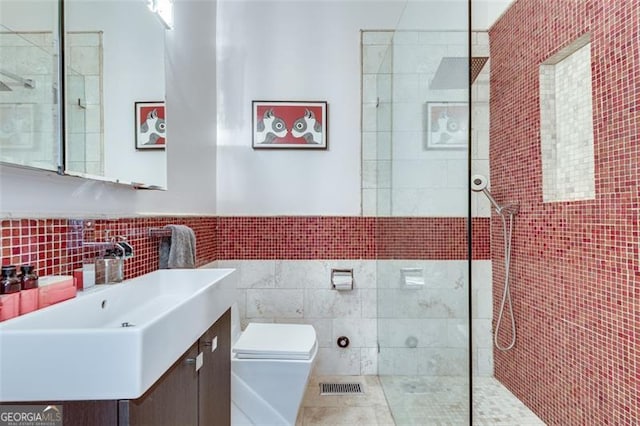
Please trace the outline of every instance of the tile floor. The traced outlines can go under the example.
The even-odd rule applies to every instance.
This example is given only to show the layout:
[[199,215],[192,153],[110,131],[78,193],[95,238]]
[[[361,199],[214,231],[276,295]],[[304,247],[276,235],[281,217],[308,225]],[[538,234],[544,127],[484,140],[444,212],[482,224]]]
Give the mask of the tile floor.
[[[317,376],[310,379],[296,426],[334,425],[365,426],[403,426],[407,425],[432,426],[459,426],[467,424],[468,418],[466,403],[468,396],[467,379],[455,377],[369,376]],[[494,378],[474,378],[474,426],[542,426],[546,425]],[[347,383],[362,383],[365,391],[364,395],[336,396],[321,396],[319,390],[319,382]]]

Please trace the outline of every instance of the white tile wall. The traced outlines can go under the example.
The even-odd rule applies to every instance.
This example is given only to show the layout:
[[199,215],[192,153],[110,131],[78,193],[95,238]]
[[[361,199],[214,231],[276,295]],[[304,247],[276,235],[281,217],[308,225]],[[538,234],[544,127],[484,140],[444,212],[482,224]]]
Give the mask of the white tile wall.
[[[557,62],[558,57],[555,56],[540,67],[541,145],[543,180],[543,200],[547,202],[595,199],[594,160],[592,108],[591,61],[590,42],[576,49],[568,48],[567,55]],[[585,40],[578,40],[575,44],[583,44]]]
[[23,78],[32,79],[35,84],[35,88],[25,88],[18,82],[6,76],[0,76],[0,80],[13,90],[1,92],[0,103],[0,146],[2,150],[2,161],[19,164],[45,168],[54,171],[57,166],[57,155],[56,144],[52,143],[57,133],[57,127],[54,121],[54,99],[51,88],[55,80],[53,53],[53,34],[44,32],[26,32],[14,33],[0,33],[0,63],[3,70],[16,74]]
[[[467,313],[467,261],[379,260],[231,260],[214,262],[215,267],[236,268],[238,275],[238,304],[243,327],[249,322],[305,323],[313,325],[316,330],[320,349],[316,369],[316,374],[378,374],[378,367],[381,374],[427,374],[448,371],[447,375],[458,374],[461,367],[453,365],[462,358],[468,344]],[[490,338],[491,298],[491,270],[490,261],[474,261],[472,270],[474,281],[474,318],[484,318],[474,329],[474,363],[477,372],[489,372],[492,365]],[[350,268],[354,270],[355,290],[350,292],[338,292],[329,288],[331,268]],[[419,290],[407,290],[400,287],[401,268],[422,268],[425,287]],[[339,348],[336,343],[337,338],[344,335],[350,338],[349,349]],[[410,337],[416,338],[415,349],[407,346]],[[382,350],[378,355],[378,341]]]
[[[467,212],[467,187],[466,150],[428,150],[424,148],[423,116],[426,102],[433,101],[467,102],[467,90],[434,90],[428,86],[444,56],[468,56],[466,34],[419,32],[375,32],[363,31],[363,133],[363,214],[374,216],[465,216]],[[486,172],[488,176],[489,140],[489,64],[487,63],[472,87],[472,111],[473,117],[472,142],[472,159],[487,161]],[[488,56],[489,46],[487,32],[473,33],[473,55]],[[471,208],[473,216],[490,216],[490,206],[486,197],[474,197]],[[391,158],[390,170],[384,165],[374,170],[373,163]],[[383,66],[384,55],[391,56],[393,60]],[[390,181],[385,180],[387,170],[391,171]],[[390,92],[392,103],[388,102]],[[376,100],[381,101],[376,108]],[[383,192],[373,190],[383,188]]]
[[71,110],[67,117],[71,125],[70,133],[75,133],[84,137],[72,139],[76,141],[67,145],[67,152],[76,157],[87,154],[83,162],[77,162],[75,167],[70,167],[70,170],[100,175],[104,174],[103,121],[102,80],[102,35],[98,32],[74,32],[67,34],[65,41],[66,48],[69,53],[69,65],[74,71],[76,78],[69,80],[80,86],[74,90],[75,96],[82,96],[82,101],[86,107],[83,111]]

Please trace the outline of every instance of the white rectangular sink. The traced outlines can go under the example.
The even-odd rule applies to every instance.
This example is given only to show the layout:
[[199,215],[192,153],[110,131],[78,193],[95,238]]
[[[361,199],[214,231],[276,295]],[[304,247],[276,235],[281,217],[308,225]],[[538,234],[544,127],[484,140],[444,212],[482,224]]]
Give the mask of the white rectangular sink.
[[81,296],[17,318],[0,323],[0,401],[15,401],[135,399],[141,396],[235,301],[236,277],[233,269],[181,269],[177,270],[160,270],[114,285],[105,285]]

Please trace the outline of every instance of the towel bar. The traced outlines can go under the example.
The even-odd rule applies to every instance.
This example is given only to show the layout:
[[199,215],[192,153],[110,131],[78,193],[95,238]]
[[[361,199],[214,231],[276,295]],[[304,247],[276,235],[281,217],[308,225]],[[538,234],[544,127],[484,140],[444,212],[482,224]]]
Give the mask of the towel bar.
[[149,228],[148,231],[148,236],[151,238],[155,237],[158,238],[167,237],[171,237],[172,234],[171,229],[163,228]]

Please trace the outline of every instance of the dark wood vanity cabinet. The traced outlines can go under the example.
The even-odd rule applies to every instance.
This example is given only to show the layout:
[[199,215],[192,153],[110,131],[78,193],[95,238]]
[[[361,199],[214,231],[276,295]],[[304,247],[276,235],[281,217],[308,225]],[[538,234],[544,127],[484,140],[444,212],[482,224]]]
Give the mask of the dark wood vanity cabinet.
[[[230,391],[230,351],[231,347],[230,324],[230,309],[223,316],[219,318],[183,356],[141,397],[135,400],[119,400],[119,426],[172,426],[179,425],[226,426],[230,425],[230,410],[231,406]],[[196,360],[201,353],[202,365]]]
[[196,370],[195,361],[199,352],[198,343],[195,343],[143,396],[135,400],[122,400],[118,401],[119,426],[148,425],[153,426],[198,425],[198,390],[199,374]]
[[[199,346],[204,358],[203,367],[199,370],[198,393],[198,413],[199,425],[230,425],[230,413],[231,403],[230,380],[231,360],[230,355],[231,345],[230,324],[231,318],[229,310],[199,339]],[[223,370],[227,374],[220,374]]]
[[[231,397],[230,386],[230,351],[231,347],[230,324],[230,310],[223,314],[169,369],[144,395],[134,400],[49,402],[63,405],[63,425],[68,426],[196,426],[230,426]],[[202,365],[196,372],[196,358],[202,353]]]

